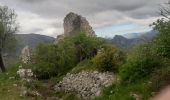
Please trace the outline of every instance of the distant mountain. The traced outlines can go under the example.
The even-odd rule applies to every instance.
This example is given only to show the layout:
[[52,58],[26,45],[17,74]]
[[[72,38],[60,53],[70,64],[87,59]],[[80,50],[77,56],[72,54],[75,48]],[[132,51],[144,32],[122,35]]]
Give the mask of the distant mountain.
[[12,63],[17,60],[23,48],[27,45],[32,49],[33,49],[38,45],[41,43],[45,44],[54,43],[55,39],[55,38],[43,35],[38,34],[34,34],[32,33],[30,34],[15,34],[15,37],[17,41],[16,50],[15,52],[9,53],[5,53],[4,56],[5,54],[4,60],[5,64],[9,64]]
[[154,30],[144,33],[133,33],[121,36],[122,35],[117,35],[111,39],[109,39],[109,42],[120,48],[130,48],[134,46],[145,42],[150,41],[158,35],[158,32]]
[[155,30],[150,30],[152,31],[138,33],[129,33],[122,35],[125,37],[129,39],[136,38],[146,37],[147,38],[152,38],[156,36],[157,36],[158,32]]
[[128,48],[132,47],[136,45],[144,42],[141,38],[137,38],[129,39],[124,37],[120,35],[116,35],[114,38],[109,40],[110,42],[111,43],[118,47],[123,48]]
[[155,30],[152,30],[143,34],[139,37],[137,38],[142,38],[146,40],[151,40],[156,37],[159,33],[159,32]]
[[31,48],[35,48],[38,44],[43,43],[47,43],[45,44],[52,43],[55,41],[55,38],[43,35],[38,34],[34,34],[32,33],[30,34],[15,34],[15,37],[17,41],[17,47],[16,47],[18,52],[20,52],[22,49],[23,48],[27,45]]

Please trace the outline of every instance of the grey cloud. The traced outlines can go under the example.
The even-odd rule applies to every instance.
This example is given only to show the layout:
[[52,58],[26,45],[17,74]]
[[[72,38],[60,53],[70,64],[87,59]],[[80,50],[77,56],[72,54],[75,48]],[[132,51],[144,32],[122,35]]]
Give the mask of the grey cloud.
[[[99,28],[122,23],[127,23],[130,21],[126,19],[142,20],[147,19],[148,19],[152,17],[159,17],[158,13],[159,4],[166,2],[168,1],[166,0],[0,0],[0,4],[3,4],[15,9],[19,16],[20,16],[22,12],[26,13],[20,17],[20,21],[22,26],[27,28],[23,28],[23,29],[31,31],[31,29],[35,32],[39,31],[43,32],[49,32],[50,29],[54,31],[55,27],[57,32],[58,33],[62,33],[62,21],[65,15],[71,11],[80,14],[88,19],[94,28]],[[26,20],[33,20],[27,23],[21,23],[23,22],[22,18],[26,18]],[[33,14],[37,17],[29,17],[32,19],[28,19],[29,14]],[[36,21],[36,25],[32,25],[32,21]],[[44,19],[44,22],[40,22],[39,19]],[[47,25],[42,27],[42,23],[45,24],[47,23]],[[56,19],[57,20],[52,20],[52,19]],[[29,28],[26,27],[31,27]],[[46,30],[44,29],[47,28]]]
[[[65,15],[67,13],[71,11],[86,15],[87,16],[91,14],[111,10],[116,10],[122,12],[129,12],[143,7],[147,7],[148,5],[152,5],[158,2],[154,2],[156,1],[162,1],[164,0],[155,0],[155,1],[151,0],[113,0],[14,0],[13,3],[11,1],[12,0],[6,0],[5,2],[13,4],[15,1],[15,6],[19,7],[24,10],[33,12],[43,16],[44,17],[53,17],[57,16],[61,17]],[[149,13],[153,13],[155,12],[151,12]]]

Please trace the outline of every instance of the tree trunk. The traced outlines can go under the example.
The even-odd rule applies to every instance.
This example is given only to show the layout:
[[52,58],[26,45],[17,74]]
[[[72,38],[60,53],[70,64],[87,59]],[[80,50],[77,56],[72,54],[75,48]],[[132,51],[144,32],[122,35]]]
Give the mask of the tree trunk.
[[4,72],[6,71],[3,60],[1,51],[0,54],[0,67],[3,73]]

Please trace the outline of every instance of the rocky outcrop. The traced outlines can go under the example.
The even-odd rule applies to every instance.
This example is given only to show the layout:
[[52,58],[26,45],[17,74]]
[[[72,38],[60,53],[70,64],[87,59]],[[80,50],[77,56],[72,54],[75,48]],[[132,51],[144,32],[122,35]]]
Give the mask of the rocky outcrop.
[[100,95],[101,94],[101,90],[103,87],[107,87],[113,84],[113,83],[115,79],[114,75],[113,74],[113,73],[106,72],[104,73],[100,73],[97,71],[83,71],[81,72],[76,74],[72,74],[68,73],[63,79],[63,80],[58,83],[55,87],[55,90],[59,92],[60,91],[64,91],[68,93],[68,92],[72,92],[76,93],[79,97],[81,97],[85,99],[93,98]]
[[69,15],[68,13],[64,19],[64,25],[63,23],[64,29],[64,33],[65,35],[69,35],[74,34],[78,32],[84,32],[89,36],[95,36],[95,33],[92,28],[89,24],[89,22],[85,19],[87,18],[85,18],[80,15],[76,14],[72,12],[69,13]]
[[63,39],[64,39],[64,34],[61,34],[60,36],[59,34],[54,42],[54,44],[57,44],[58,42],[59,41]]
[[31,53],[29,47],[30,46],[25,46],[22,50],[21,55],[21,59],[24,64],[29,64],[31,61]]
[[78,33],[82,32],[86,34],[88,35],[86,36],[96,36],[95,33],[89,23],[86,19],[86,18],[81,16],[81,15],[76,14],[72,12],[68,13],[64,19],[64,24],[63,22],[64,30],[64,34],[57,36],[57,38],[55,42],[53,43],[55,44],[59,43],[57,42],[61,40],[66,36],[69,36],[74,35]]

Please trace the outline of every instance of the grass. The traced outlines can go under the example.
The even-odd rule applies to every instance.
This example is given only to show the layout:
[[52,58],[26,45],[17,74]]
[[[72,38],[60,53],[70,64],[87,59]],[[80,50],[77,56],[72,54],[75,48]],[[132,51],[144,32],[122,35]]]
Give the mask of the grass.
[[140,96],[142,99],[143,100],[148,100],[149,98],[150,96],[151,98],[151,92],[148,86],[148,83],[146,82],[138,82],[140,83],[130,84],[122,84],[112,85],[112,86],[107,88],[103,90],[103,92],[102,96],[96,98],[93,100],[136,100],[132,95],[132,94],[136,94]]
[[92,59],[85,59],[87,60],[82,61],[78,64],[77,65],[77,66],[73,68],[70,72],[71,73],[78,73],[82,71],[83,70],[96,70],[96,68],[94,66],[92,61],[90,60]]
[[[17,78],[16,73],[18,69],[18,64],[14,64],[14,65],[8,67],[7,72],[5,73],[0,73],[0,83],[1,81],[0,86],[0,99],[3,100],[27,100],[24,98],[20,97],[20,90],[19,85],[20,87],[20,82]],[[14,77],[14,79],[10,79],[10,77]],[[14,85],[17,84],[17,86]]]
[[[21,89],[20,91],[21,86],[21,82],[19,78],[19,77],[16,72],[18,71],[19,63],[15,64],[14,64],[7,67],[7,72],[3,73],[0,73],[0,100],[43,100],[47,98],[60,97],[64,99],[62,100],[78,100],[78,99],[74,94],[66,93],[56,93],[53,89],[54,85],[59,81],[63,78],[56,78],[55,77],[48,80],[37,80],[34,82],[34,86],[35,86],[37,91],[39,91],[40,95],[41,93],[43,97],[39,98],[33,97],[21,97],[20,95]],[[50,99],[48,100],[52,100],[54,99]],[[10,79],[11,78],[13,79]]]
[[[129,84],[120,84],[118,83],[111,86],[107,88],[103,89],[102,95],[99,97],[97,97],[93,100],[135,100],[132,94],[136,94],[141,96],[142,98],[142,100],[148,100],[149,97],[151,97],[151,91],[148,86],[149,86],[147,80],[143,81],[141,81],[137,83]],[[0,73],[0,100],[39,100],[39,99],[28,97],[22,98],[24,97],[20,97],[20,88],[21,84],[19,78],[16,73],[18,69],[19,64],[15,64],[6,69],[9,70],[5,73]],[[55,78],[55,77],[48,80],[37,80],[35,83],[36,88],[43,96],[43,98],[54,97],[58,97],[63,99],[64,100],[80,100],[74,94],[70,93],[59,92],[57,93],[53,90],[53,86],[59,81],[63,78]],[[72,73],[76,73],[81,71],[84,70],[91,70],[95,67],[91,67],[92,63],[90,60],[84,60],[84,61],[78,64],[72,71]],[[15,77],[15,79],[8,79],[11,77]],[[17,84],[17,86],[14,85]]]
[[[118,83],[111,86],[107,88],[103,89],[102,95],[99,97],[97,97],[93,100],[135,100],[133,96],[130,94],[136,94],[141,96],[142,98],[142,100],[148,100],[151,95],[151,91],[149,87],[148,82],[146,79],[145,81],[141,81],[136,83],[130,84],[120,84]],[[18,69],[19,64],[15,64],[11,66],[10,66],[7,72],[5,73],[0,73],[0,100],[40,100],[34,98],[28,97],[22,98],[24,97],[20,97],[20,88],[21,84],[19,78],[16,73]],[[80,100],[74,94],[70,93],[59,92],[57,93],[53,90],[53,86],[59,81],[63,78],[55,78],[55,77],[48,80],[37,80],[35,84],[36,85],[36,89],[45,97],[42,98],[51,97],[58,97],[63,99],[64,100]],[[91,64],[90,60],[85,60],[79,64],[73,69],[71,73],[75,73],[79,72],[83,70],[91,70],[95,67],[91,67],[92,64]],[[8,79],[11,77],[15,77],[15,79]],[[17,86],[13,86],[16,84],[17,84]],[[49,100],[51,100],[50,98]]]

